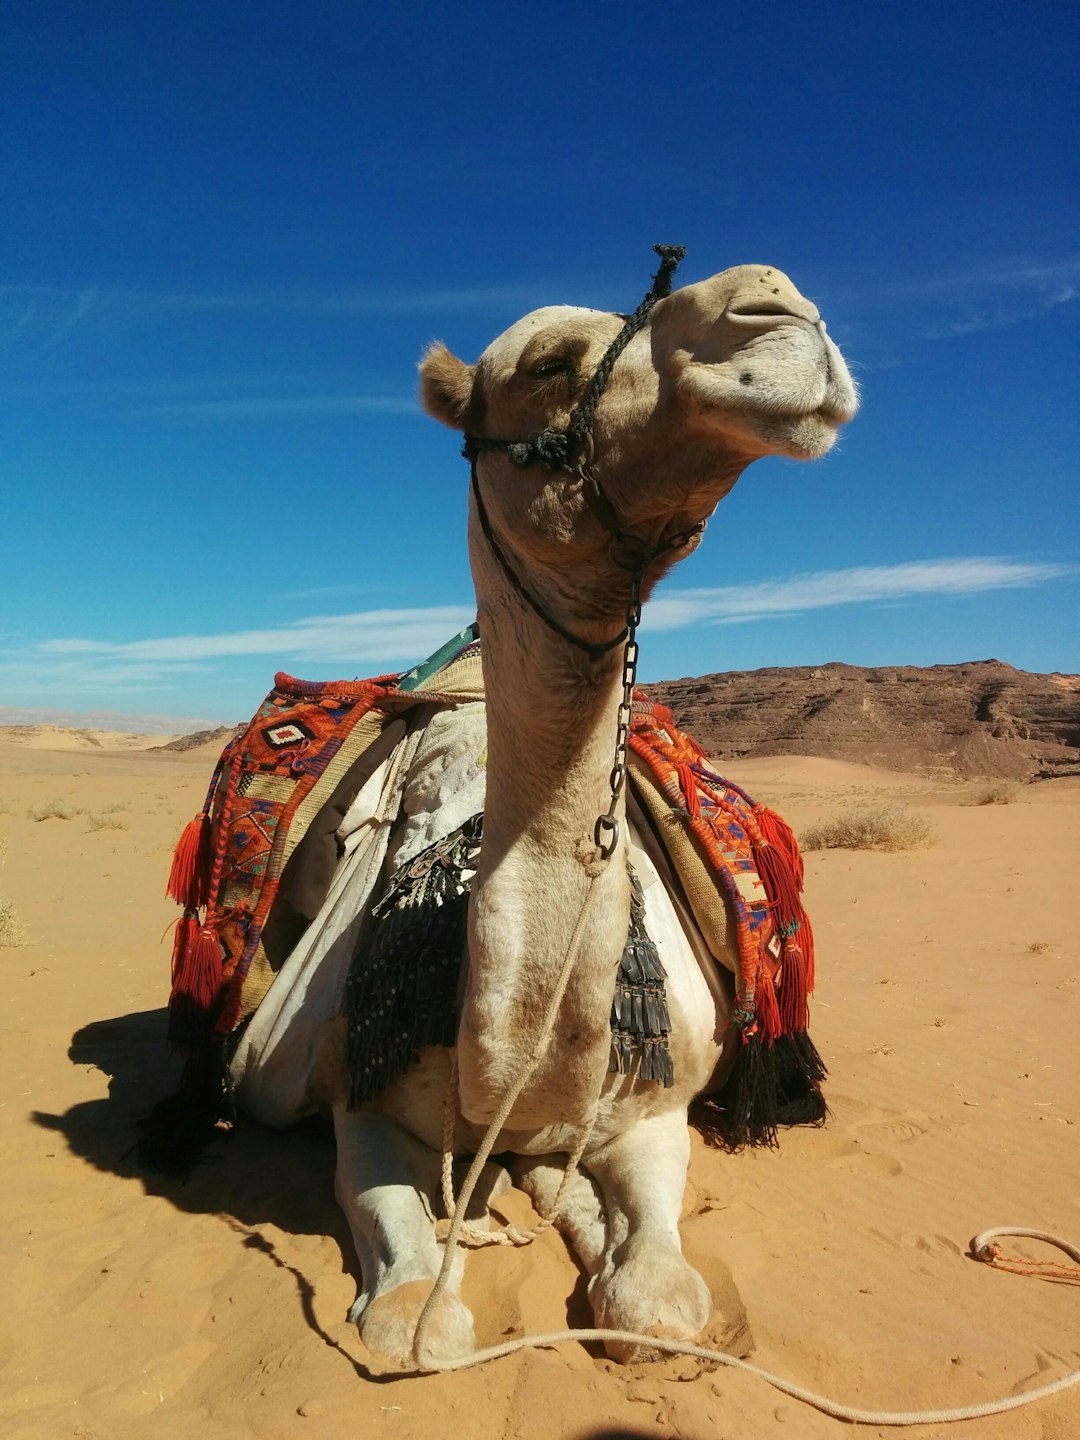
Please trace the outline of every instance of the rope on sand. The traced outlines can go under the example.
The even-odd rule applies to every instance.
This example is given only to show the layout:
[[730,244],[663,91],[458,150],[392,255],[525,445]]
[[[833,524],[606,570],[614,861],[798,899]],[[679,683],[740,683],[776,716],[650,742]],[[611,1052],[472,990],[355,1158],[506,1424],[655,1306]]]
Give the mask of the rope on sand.
[[[413,1350],[420,1373],[445,1372],[468,1368],[532,1348],[544,1348],[568,1342],[616,1340],[626,1343],[639,1343],[671,1355],[688,1355],[750,1373],[776,1389],[841,1421],[885,1427],[900,1427],[978,1419],[1011,1411],[1062,1392],[1080,1382],[1080,1368],[1034,1389],[992,1401],[952,1408],[903,1411],[878,1411],[845,1405],[805,1388],[745,1360],[709,1348],[662,1337],[604,1329],[576,1329],[522,1337],[450,1361],[422,1355],[420,1343]],[[999,1256],[999,1247],[991,1243],[994,1236],[1005,1235],[1031,1237],[1057,1247],[1078,1263],[1068,1266],[1047,1262],[1015,1261],[1026,1268],[1021,1273],[1045,1275],[1053,1279],[1080,1280],[1080,1249],[1047,1232],[1017,1227],[998,1227],[982,1231],[970,1244],[974,1257],[1003,1270],[1015,1263]],[[448,1242],[442,1270],[448,1275],[453,1251]],[[464,1190],[458,1204],[462,1208],[468,1197]]]

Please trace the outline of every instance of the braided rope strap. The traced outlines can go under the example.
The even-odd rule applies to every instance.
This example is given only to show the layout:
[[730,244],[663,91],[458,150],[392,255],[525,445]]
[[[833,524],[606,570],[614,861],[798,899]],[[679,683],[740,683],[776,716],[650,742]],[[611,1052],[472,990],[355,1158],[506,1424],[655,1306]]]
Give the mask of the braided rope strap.
[[652,247],[661,262],[649,290],[600,360],[583,397],[564,430],[549,428],[521,441],[515,441],[465,434],[462,454],[467,460],[474,461],[479,454],[490,451],[502,451],[520,468],[539,463],[551,470],[570,469],[585,443],[601,396],[609,380],[615,364],[633,337],[644,327],[655,304],[670,295],[672,276],[686,253],[685,245],[658,245]]

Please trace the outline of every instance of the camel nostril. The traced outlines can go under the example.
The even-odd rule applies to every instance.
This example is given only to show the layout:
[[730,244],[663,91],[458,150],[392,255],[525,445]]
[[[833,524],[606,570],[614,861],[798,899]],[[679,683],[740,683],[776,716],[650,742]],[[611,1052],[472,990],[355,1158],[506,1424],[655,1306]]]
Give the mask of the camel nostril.
[[761,318],[765,319],[778,317],[797,318],[791,309],[780,302],[762,299],[755,296],[735,301],[727,307],[727,315],[750,319]]

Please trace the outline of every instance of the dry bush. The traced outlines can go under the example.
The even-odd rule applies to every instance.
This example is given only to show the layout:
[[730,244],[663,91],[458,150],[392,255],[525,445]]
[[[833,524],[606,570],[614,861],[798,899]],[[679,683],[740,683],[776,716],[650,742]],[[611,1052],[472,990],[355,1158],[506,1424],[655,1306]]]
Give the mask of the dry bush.
[[73,818],[80,813],[79,808],[64,800],[55,798],[38,807],[30,807],[27,811],[27,818],[33,821],[39,822],[52,818],[68,820]]
[[17,915],[14,904],[10,899],[0,897],[0,948],[5,947],[10,948],[25,944],[28,937],[26,926],[20,921]]
[[1019,782],[996,778],[971,787],[962,798],[965,805],[978,806],[994,804],[1008,804],[1017,801],[1021,797],[1022,787]]
[[922,816],[898,805],[885,805],[878,807],[853,810],[808,828],[800,838],[801,848],[808,851],[829,848],[844,848],[860,850],[896,851],[930,846],[936,843],[936,835],[930,823]]
[[124,831],[129,828],[127,819],[116,813],[114,807],[109,807],[102,811],[94,814],[87,813],[87,831],[113,830]]
[[1035,954],[1044,954],[1050,951],[1052,947],[1051,942],[1043,940],[1036,940],[1029,943],[1026,948],[1028,953]]

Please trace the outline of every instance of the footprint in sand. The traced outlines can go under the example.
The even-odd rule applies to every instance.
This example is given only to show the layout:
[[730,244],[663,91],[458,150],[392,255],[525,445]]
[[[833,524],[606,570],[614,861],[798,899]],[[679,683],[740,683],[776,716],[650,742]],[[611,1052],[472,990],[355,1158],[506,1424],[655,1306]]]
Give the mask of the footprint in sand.
[[859,1138],[871,1142],[909,1142],[926,1133],[929,1128],[929,1122],[925,1117],[909,1114],[857,1124],[853,1128]]
[[943,1234],[925,1235],[912,1232],[905,1232],[900,1235],[900,1242],[928,1255],[937,1255],[944,1251],[950,1256],[964,1256],[967,1250],[951,1237]]
[[[895,1176],[903,1172],[904,1167],[901,1162],[889,1153],[865,1149],[861,1142],[863,1127],[857,1126],[853,1128],[857,1133],[823,1135],[820,1150],[825,1152],[822,1157],[838,1169],[862,1174]],[[882,1138],[896,1138],[882,1134]]]
[[853,1140],[850,1151],[835,1158],[837,1168],[862,1174],[872,1174],[894,1176],[901,1174],[904,1168],[901,1162],[889,1154],[865,1151]]

